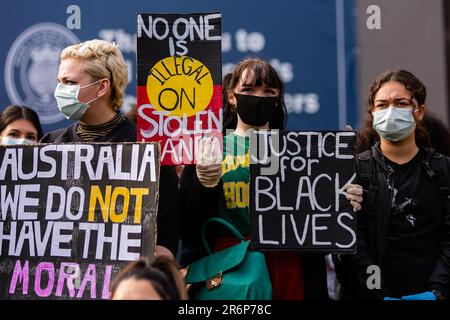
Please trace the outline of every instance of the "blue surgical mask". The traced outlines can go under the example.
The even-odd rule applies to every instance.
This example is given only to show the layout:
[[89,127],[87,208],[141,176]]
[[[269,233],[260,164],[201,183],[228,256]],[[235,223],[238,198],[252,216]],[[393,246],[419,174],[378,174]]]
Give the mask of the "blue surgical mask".
[[1,138],[1,144],[4,145],[21,145],[34,144],[37,142],[32,140],[24,138],[3,137],[2,137]]
[[88,108],[90,103],[96,100],[99,97],[97,97],[86,103],[83,103],[78,100],[78,96],[79,92],[82,88],[86,88],[99,82],[100,80],[97,81],[82,87],[79,85],[69,85],[58,83],[54,93],[55,99],[56,97],[58,107],[67,119],[76,120],[82,119],[81,118]]
[[372,113],[373,117],[373,127],[378,133],[382,137],[387,140],[395,142],[404,140],[415,130],[416,124],[415,120],[413,116],[412,108],[400,108],[391,106],[391,107],[377,111]]

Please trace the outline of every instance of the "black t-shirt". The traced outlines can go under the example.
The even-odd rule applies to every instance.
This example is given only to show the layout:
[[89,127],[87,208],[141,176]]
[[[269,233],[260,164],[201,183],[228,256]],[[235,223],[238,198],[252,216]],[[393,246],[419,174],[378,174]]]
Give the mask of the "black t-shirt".
[[385,270],[385,278],[390,294],[396,297],[427,291],[428,280],[438,258],[440,250],[441,220],[442,204],[439,192],[434,181],[430,179],[422,168],[422,163],[426,153],[421,149],[414,158],[407,163],[400,165],[385,158],[386,164],[389,172],[388,183],[393,195],[390,212],[387,263],[387,270]]

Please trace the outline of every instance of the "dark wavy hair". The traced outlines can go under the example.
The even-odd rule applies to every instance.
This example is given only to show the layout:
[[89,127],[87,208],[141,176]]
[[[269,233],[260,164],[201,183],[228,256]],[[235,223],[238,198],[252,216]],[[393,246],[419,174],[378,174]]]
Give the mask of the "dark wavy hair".
[[23,119],[28,121],[33,124],[33,125],[37,131],[37,138],[38,142],[42,137],[43,133],[39,119],[39,118],[36,112],[28,107],[24,106],[16,105],[10,105],[4,109],[0,114],[0,132],[2,132],[8,125],[17,120]]
[[121,282],[128,279],[145,280],[149,281],[160,296],[162,300],[187,300],[188,296],[186,291],[184,282],[180,277],[178,263],[174,260],[163,256],[159,256],[155,258],[142,258],[139,260],[128,264],[117,276],[111,286],[111,297],[113,297],[118,287]]
[[450,157],[450,131],[449,127],[445,125],[443,121],[442,121],[433,114],[427,111],[426,112],[422,121],[423,126],[427,131],[430,139],[431,145],[435,150]]
[[235,129],[237,125],[237,113],[234,106],[231,105],[228,100],[228,93],[236,88],[245,70],[251,70],[254,72],[246,72],[246,79],[243,80],[245,84],[257,86],[265,85],[273,88],[277,88],[280,92],[278,100],[278,105],[272,117],[269,121],[269,125],[270,129],[278,129],[282,130],[285,128],[287,120],[287,113],[284,98],[284,85],[274,67],[266,61],[260,58],[246,58],[238,63],[230,74],[225,75],[223,82],[223,112],[224,116],[223,127],[223,132],[225,133],[227,129]]
[[[368,149],[376,142],[380,140],[378,133],[373,128],[373,118],[372,113],[374,106],[374,100],[377,93],[385,83],[393,81],[403,84],[408,91],[412,94],[412,99],[416,100],[419,107],[425,104],[427,92],[423,83],[415,76],[411,72],[404,70],[399,70],[397,71],[387,71],[379,75],[373,83],[371,84],[368,97],[368,116],[364,127],[359,134],[357,145],[357,152],[361,152]],[[429,135],[420,122],[416,123],[415,135],[416,143],[427,147],[431,146]]]

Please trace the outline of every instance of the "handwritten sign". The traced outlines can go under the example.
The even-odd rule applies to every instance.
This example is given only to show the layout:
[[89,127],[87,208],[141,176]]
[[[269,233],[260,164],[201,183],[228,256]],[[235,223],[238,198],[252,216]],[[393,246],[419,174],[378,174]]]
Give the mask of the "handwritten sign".
[[137,51],[138,85],[137,92],[138,140],[161,142],[162,165],[195,164],[199,140],[204,134],[213,137],[221,144],[222,120],[221,55],[221,17],[220,13],[196,14],[137,14]]
[[111,278],[129,262],[154,253],[155,241],[159,171],[159,145],[151,143],[60,144],[10,147],[0,146],[0,299],[37,299],[41,298],[56,299],[108,299]]
[[353,165],[356,137],[355,133],[348,131],[295,132],[257,131],[251,138],[251,162],[250,205],[251,235],[254,248],[265,249],[334,252],[353,252],[356,247],[356,215],[345,195],[345,186],[353,181],[355,177]]

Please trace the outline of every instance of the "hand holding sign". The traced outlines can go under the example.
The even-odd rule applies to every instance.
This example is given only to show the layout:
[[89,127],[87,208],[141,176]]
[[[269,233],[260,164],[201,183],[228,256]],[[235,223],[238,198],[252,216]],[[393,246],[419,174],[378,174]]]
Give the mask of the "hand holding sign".
[[357,184],[348,184],[346,187],[346,199],[349,200],[353,208],[354,213],[355,212],[361,210],[361,204],[363,200],[362,196],[363,192],[362,186],[361,186]]
[[307,252],[356,252],[356,216],[352,211],[360,209],[362,191],[360,187],[352,183],[355,179],[354,164],[356,133],[346,131],[287,131],[283,132],[269,131],[255,131],[251,137],[250,160],[250,206],[251,234],[253,248],[268,250],[297,250]]
[[216,186],[219,182],[222,175],[222,161],[220,144],[215,137],[203,137],[199,143],[199,154],[196,169],[198,178],[201,184],[206,187],[210,188]]

